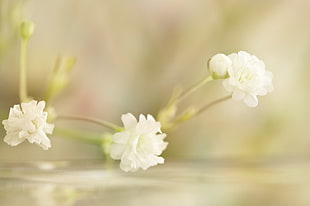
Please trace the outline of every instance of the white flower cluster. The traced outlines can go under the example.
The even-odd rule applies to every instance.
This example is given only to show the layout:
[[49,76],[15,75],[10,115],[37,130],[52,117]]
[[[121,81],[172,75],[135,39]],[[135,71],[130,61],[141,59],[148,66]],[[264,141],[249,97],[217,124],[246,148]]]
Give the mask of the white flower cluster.
[[[164,141],[166,134],[161,132],[161,123],[155,120],[152,115],[145,116],[141,114],[138,121],[130,112],[121,116],[124,127],[122,131],[115,133],[109,141],[110,157],[115,160],[120,160],[120,168],[126,172],[130,171],[133,172],[141,169],[145,170],[152,166],[164,163],[164,158],[160,156],[167,147],[168,143]],[[262,96],[273,90],[272,80],[273,76],[271,72],[265,70],[265,64],[255,56],[243,51],[229,55],[217,54],[210,59],[208,66],[211,77],[206,80],[219,79],[224,79],[223,84],[226,90],[232,93],[232,98],[236,100],[242,100],[250,107],[254,107],[258,105],[257,95]],[[45,105],[45,101],[38,102],[33,100],[32,101],[13,106],[10,110],[8,119],[2,121],[6,131],[6,135],[3,141],[12,146],[15,146],[27,140],[40,146],[45,150],[50,148],[51,144],[47,134],[52,134],[55,125],[47,123],[48,112],[44,112]],[[104,123],[100,123],[102,124],[111,128],[110,124]],[[119,127],[116,127],[115,131],[119,131]]]
[[272,83],[273,75],[270,71],[266,71],[264,62],[260,60],[255,56],[243,51],[237,53],[233,53],[227,56],[223,54],[218,54],[212,57],[209,63],[209,70],[211,74],[214,79],[225,79],[223,83],[224,86],[227,91],[232,92],[232,98],[236,100],[242,100],[250,107],[256,107],[258,104],[257,94],[261,96],[265,95],[269,92],[273,92],[273,87]]
[[125,130],[121,132],[115,133],[112,138],[112,143],[110,151],[111,158],[117,160],[121,160],[120,167],[123,170],[127,172],[130,171],[134,172],[141,168],[145,170],[150,167],[155,165],[164,163],[164,158],[159,156],[166,148],[168,143],[163,141],[167,134],[162,133],[160,129],[162,125],[154,119],[152,115],[147,115],[147,119],[142,113],[139,117],[139,123],[137,120],[131,113],[122,115],[121,119],[124,125]]
[[51,143],[46,134],[51,134],[55,125],[46,122],[48,113],[43,111],[46,103],[43,101],[38,102],[33,100],[27,103],[21,103],[21,105],[14,105],[11,109],[10,107],[9,117],[7,120],[3,120],[2,123],[6,131],[6,135],[3,141],[12,146],[15,146],[27,140],[31,143],[35,143],[42,147],[45,151],[46,150],[51,147]]

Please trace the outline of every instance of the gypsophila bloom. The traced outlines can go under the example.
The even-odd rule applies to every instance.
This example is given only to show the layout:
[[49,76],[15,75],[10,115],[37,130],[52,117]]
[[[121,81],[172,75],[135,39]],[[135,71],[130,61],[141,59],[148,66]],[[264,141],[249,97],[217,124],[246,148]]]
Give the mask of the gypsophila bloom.
[[162,125],[154,119],[151,115],[147,115],[147,119],[142,113],[139,117],[139,122],[137,122],[136,118],[130,113],[121,116],[122,121],[124,125],[124,131],[114,134],[112,138],[112,143],[110,151],[111,158],[117,160],[121,160],[120,164],[120,168],[126,172],[130,171],[134,172],[141,168],[145,170],[150,167],[155,165],[164,163],[164,158],[159,156],[166,148],[168,143],[163,141],[167,134],[162,133],[160,129]]
[[257,94],[261,96],[265,95],[269,92],[272,92],[273,90],[272,80],[273,76],[272,72],[265,70],[265,66],[264,62],[260,60],[255,56],[243,51],[242,51],[228,55],[232,62],[232,66],[228,70],[229,79],[224,80],[223,84],[226,89],[232,93],[232,98],[236,100],[242,100],[250,107],[256,107],[258,104]]
[[46,134],[52,134],[53,129],[54,125],[46,122],[48,113],[43,111],[45,106],[45,101],[38,102],[33,100],[27,103],[21,103],[21,105],[14,105],[11,109],[10,107],[9,117],[7,120],[3,120],[2,123],[6,131],[6,135],[3,141],[12,146],[15,146],[27,140],[31,143],[35,143],[42,147],[45,151],[46,150],[51,147],[50,141]]
[[223,54],[216,54],[209,60],[208,64],[208,68],[211,75],[213,79],[223,79],[229,77],[227,76],[228,72],[228,69],[231,67],[232,63],[230,58]]

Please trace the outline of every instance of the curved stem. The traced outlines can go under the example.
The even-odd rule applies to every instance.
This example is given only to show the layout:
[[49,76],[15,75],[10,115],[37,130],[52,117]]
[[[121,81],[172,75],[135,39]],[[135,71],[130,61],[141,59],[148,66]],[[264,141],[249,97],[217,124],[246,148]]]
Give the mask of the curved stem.
[[123,129],[123,128],[116,125],[107,121],[102,120],[94,118],[81,116],[77,115],[61,115],[63,116],[59,116],[55,119],[73,120],[84,121],[89,122],[102,126],[115,130],[117,132],[122,131]]
[[176,119],[173,124],[174,126],[178,124],[179,123],[186,121],[195,117],[199,115],[206,110],[215,105],[231,98],[231,95],[228,95],[228,96],[212,101],[207,104],[203,106],[199,109],[192,113],[191,115],[184,119],[183,116],[184,114],[181,115],[177,118]]
[[198,116],[200,114],[214,105],[218,104],[219,103],[227,100],[231,98],[231,95],[227,95],[229,96],[226,96],[222,98],[220,98],[209,103],[203,106],[199,109],[196,111],[194,116]]
[[22,102],[26,102],[28,98],[27,93],[27,87],[26,70],[26,60],[27,46],[28,40],[26,39],[22,39],[21,44],[20,61],[20,73],[19,71],[20,78],[19,93],[20,101]]
[[201,81],[200,81],[191,87],[182,94],[180,96],[176,101],[176,105],[177,104],[180,102],[192,93],[194,92],[202,86],[211,81],[212,80],[213,80],[212,76],[211,75],[209,76]]
[[54,135],[68,138],[78,140],[85,142],[89,144],[101,145],[103,141],[103,138],[101,134],[97,134],[93,133],[83,132],[70,129],[66,129],[57,127],[55,127],[54,132],[53,130]]

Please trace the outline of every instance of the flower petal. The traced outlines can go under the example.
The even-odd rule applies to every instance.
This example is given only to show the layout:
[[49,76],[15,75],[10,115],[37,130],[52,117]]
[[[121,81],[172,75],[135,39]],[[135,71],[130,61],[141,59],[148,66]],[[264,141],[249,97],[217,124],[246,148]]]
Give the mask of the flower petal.
[[125,148],[125,146],[120,144],[112,144],[110,150],[110,155],[112,159],[116,160],[120,160],[122,156],[123,152]]
[[46,124],[44,128],[44,132],[45,130],[46,134],[52,134],[54,127],[54,125],[52,124],[46,123]]
[[130,113],[126,113],[128,114],[123,114],[121,117],[121,119],[126,130],[133,128],[137,125],[137,121],[135,117]]
[[228,55],[232,62],[232,66],[228,70],[229,78],[224,81],[223,85],[226,90],[233,93],[232,98],[236,100],[243,100],[248,106],[253,107],[257,106],[258,102],[256,95],[264,96],[269,92],[273,91],[272,78],[272,73],[265,70],[265,66],[264,62],[260,60],[255,56],[248,53],[244,51],[239,52]]
[[244,98],[245,97],[245,93],[237,89],[235,90],[234,90],[232,95],[232,99],[236,100],[240,100]]
[[25,141],[26,138],[19,138],[17,132],[16,134],[12,133],[13,134],[7,135],[4,137],[4,142],[10,145],[11,146],[16,146],[21,143]]
[[131,134],[130,132],[125,130],[125,131],[117,133],[114,134],[112,138],[113,142],[117,143],[118,144],[125,144],[127,143],[129,138]]
[[[120,168],[126,172],[130,171],[133,172],[139,170],[140,168],[144,170],[150,167],[164,162],[163,158],[158,156],[166,149],[168,143],[163,141],[167,134],[160,133],[160,122],[157,122],[152,115],[147,115],[147,119],[142,113],[139,117],[139,122],[129,122],[123,121],[126,126],[124,131],[116,133],[112,136],[112,142],[110,150],[110,154],[112,159],[121,160],[120,164]],[[129,113],[122,116],[122,121],[127,115],[129,120],[137,120]]]
[[10,110],[9,116],[7,120],[3,120],[2,122],[6,131],[6,135],[4,141],[11,146],[15,146],[19,144],[27,139],[31,143],[35,143],[42,147],[45,150],[51,147],[50,139],[45,134],[51,134],[55,125],[46,122],[47,117],[47,113],[43,111],[45,106],[45,102],[41,101],[38,103],[34,100],[26,103],[21,103],[21,105],[14,105]]
[[147,120],[143,115],[140,115],[139,122],[137,125],[137,129],[136,127],[138,133],[141,134],[154,133],[161,132],[160,127],[161,129],[161,125],[160,122],[156,122],[154,118],[149,116],[152,116],[150,115],[149,114],[148,118]]
[[258,104],[258,100],[256,96],[251,95],[247,95],[244,99],[244,102],[250,107],[256,107]]

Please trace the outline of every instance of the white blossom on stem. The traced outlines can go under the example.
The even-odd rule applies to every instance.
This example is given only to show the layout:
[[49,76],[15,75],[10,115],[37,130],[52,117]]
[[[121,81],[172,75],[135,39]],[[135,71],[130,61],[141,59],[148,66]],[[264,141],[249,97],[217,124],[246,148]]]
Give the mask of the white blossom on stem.
[[21,105],[15,105],[10,109],[9,116],[7,120],[3,120],[2,123],[6,131],[6,135],[3,141],[12,146],[15,146],[27,140],[31,143],[37,144],[45,150],[51,147],[50,141],[46,134],[52,134],[53,129],[54,125],[46,122],[48,113],[43,111],[45,107],[45,101],[38,102],[33,100],[26,103],[21,103]]
[[119,132],[114,134],[112,138],[112,144],[110,150],[111,159],[120,160],[120,168],[126,172],[130,171],[132,172],[136,171],[141,168],[144,170],[148,169],[149,167],[164,163],[164,158],[159,156],[166,148],[168,143],[163,141],[167,134],[162,133],[160,129],[162,125],[154,119],[152,115],[147,115],[147,119],[142,113],[139,117],[139,122],[137,122],[137,119],[130,113],[121,116],[122,121],[124,125],[124,131]]
[[232,92],[232,98],[236,100],[242,100],[250,107],[256,107],[258,104],[257,94],[261,96],[265,95],[269,92],[273,92],[273,87],[272,82],[273,76],[272,72],[265,70],[265,66],[264,62],[260,60],[255,56],[243,51],[237,53],[233,53],[227,56],[231,59],[232,65],[228,70],[229,78],[224,80],[223,84],[226,90]]

